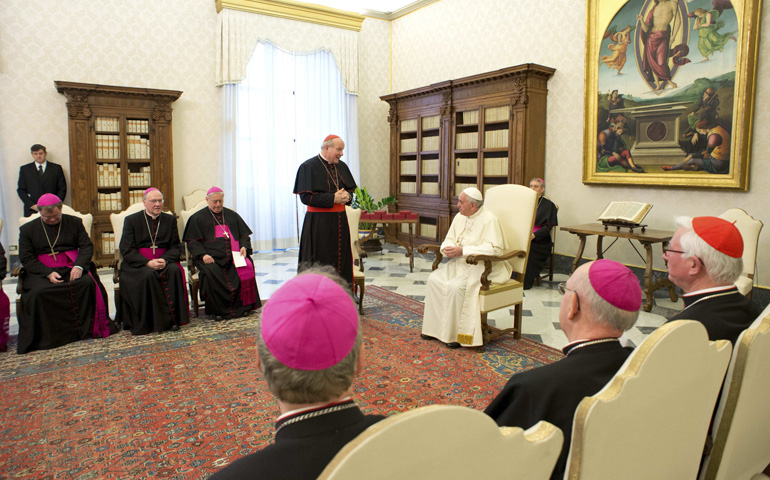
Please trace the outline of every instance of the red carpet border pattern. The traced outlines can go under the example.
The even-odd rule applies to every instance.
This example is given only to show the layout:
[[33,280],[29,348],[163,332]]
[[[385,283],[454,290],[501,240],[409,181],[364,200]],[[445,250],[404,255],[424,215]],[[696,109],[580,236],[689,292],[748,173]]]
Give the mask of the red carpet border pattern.
[[[178,332],[132,337],[129,332],[24,355],[0,353],[0,380],[3,384],[0,414],[0,479],[204,479],[235,459],[266,446],[273,438],[273,423],[278,414],[277,406],[255,368],[254,317],[217,323],[198,319]],[[392,414],[428,404],[454,404],[482,410],[513,373],[558,360],[561,352],[529,340],[501,339],[482,349],[448,349],[439,342],[419,339],[423,303],[371,285],[366,289],[364,326],[367,367],[354,383],[355,397],[365,413]]]

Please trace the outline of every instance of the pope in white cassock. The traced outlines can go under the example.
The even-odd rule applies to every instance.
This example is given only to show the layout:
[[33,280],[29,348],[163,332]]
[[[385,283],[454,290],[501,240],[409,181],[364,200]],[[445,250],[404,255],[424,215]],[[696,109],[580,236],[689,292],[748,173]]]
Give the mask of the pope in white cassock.
[[[481,286],[480,279],[485,264],[471,265],[465,262],[468,255],[501,255],[507,246],[497,216],[483,208],[483,198],[480,190],[470,187],[461,192],[458,203],[459,212],[454,218],[440,249],[450,260],[431,273],[428,279],[428,290],[424,311],[422,338],[435,338],[447,344],[448,348],[479,346],[483,344],[478,294]],[[494,262],[492,271],[488,278],[494,284],[502,283],[511,277],[512,268],[508,262]]]

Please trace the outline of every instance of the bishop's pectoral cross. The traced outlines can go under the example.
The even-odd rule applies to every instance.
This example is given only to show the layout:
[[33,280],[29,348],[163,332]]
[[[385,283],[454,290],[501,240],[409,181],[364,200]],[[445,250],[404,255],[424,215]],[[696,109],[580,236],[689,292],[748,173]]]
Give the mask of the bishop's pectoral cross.
[[153,258],[155,256],[156,250],[158,247],[153,243],[150,248],[152,249]]
[[56,261],[56,252],[51,247],[51,253],[47,254],[48,256],[52,256],[54,261]]
[[230,238],[229,233],[227,231],[223,231],[224,236],[229,240]]

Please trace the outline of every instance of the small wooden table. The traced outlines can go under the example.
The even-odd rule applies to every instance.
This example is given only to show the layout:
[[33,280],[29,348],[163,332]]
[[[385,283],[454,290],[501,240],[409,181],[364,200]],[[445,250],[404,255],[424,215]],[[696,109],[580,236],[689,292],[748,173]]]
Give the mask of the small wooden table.
[[646,251],[646,261],[644,290],[646,294],[646,302],[643,309],[647,312],[651,311],[654,300],[653,295],[654,291],[660,288],[668,288],[671,301],[677,301],[678,297],[675,292],[675,286],[667,277],[653,282],[652,277],[653,254],[652,245],[660,242],[663,250],[666,246],[675,232],[646,229],[645,232],[635,228],[632,233],[628,228],[604,227],[599,223],[562,227],[560,229],[576,235],[581,239],[571,272],[574,272],[582,258],[587,236],[597,235],[597,259],[604,259],[602,246],[604,237],[624,238],[630,240],[636,240],[642,244]]
[[398,231],[392,238],[386,234],[386,239],[404,247],[407,251],[405,255],[410,261],[410,272],[413,272],[414,264],[413,248],[414,238],[414,227],[417,223],[419,219],[365,219],[361,218],[360,223],[364,223],[371,224],[373,227],[368,235],[360,239],[361,243],[362,243],[372,238],[373,234],[376,232],[378,224],[385,226],[387,225],[408,224],[408,230],[409,242],[404,242],[398,239]]

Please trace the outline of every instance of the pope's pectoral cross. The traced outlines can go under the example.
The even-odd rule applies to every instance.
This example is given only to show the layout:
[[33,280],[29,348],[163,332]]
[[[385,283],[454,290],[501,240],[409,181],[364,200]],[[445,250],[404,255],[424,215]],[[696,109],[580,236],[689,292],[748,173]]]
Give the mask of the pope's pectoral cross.
[[155,255],[156,251],[156,250],[158,247],[153,243],[150,248],[152,249],[153,256]]
[[224,236],[228,239],[230,239],[229,233],[227,231],[223,231]]
[[49,256],[52,256],[54,261],[56,261],[56,252],[52,249],[51,248],[51,253],[46,254]]

